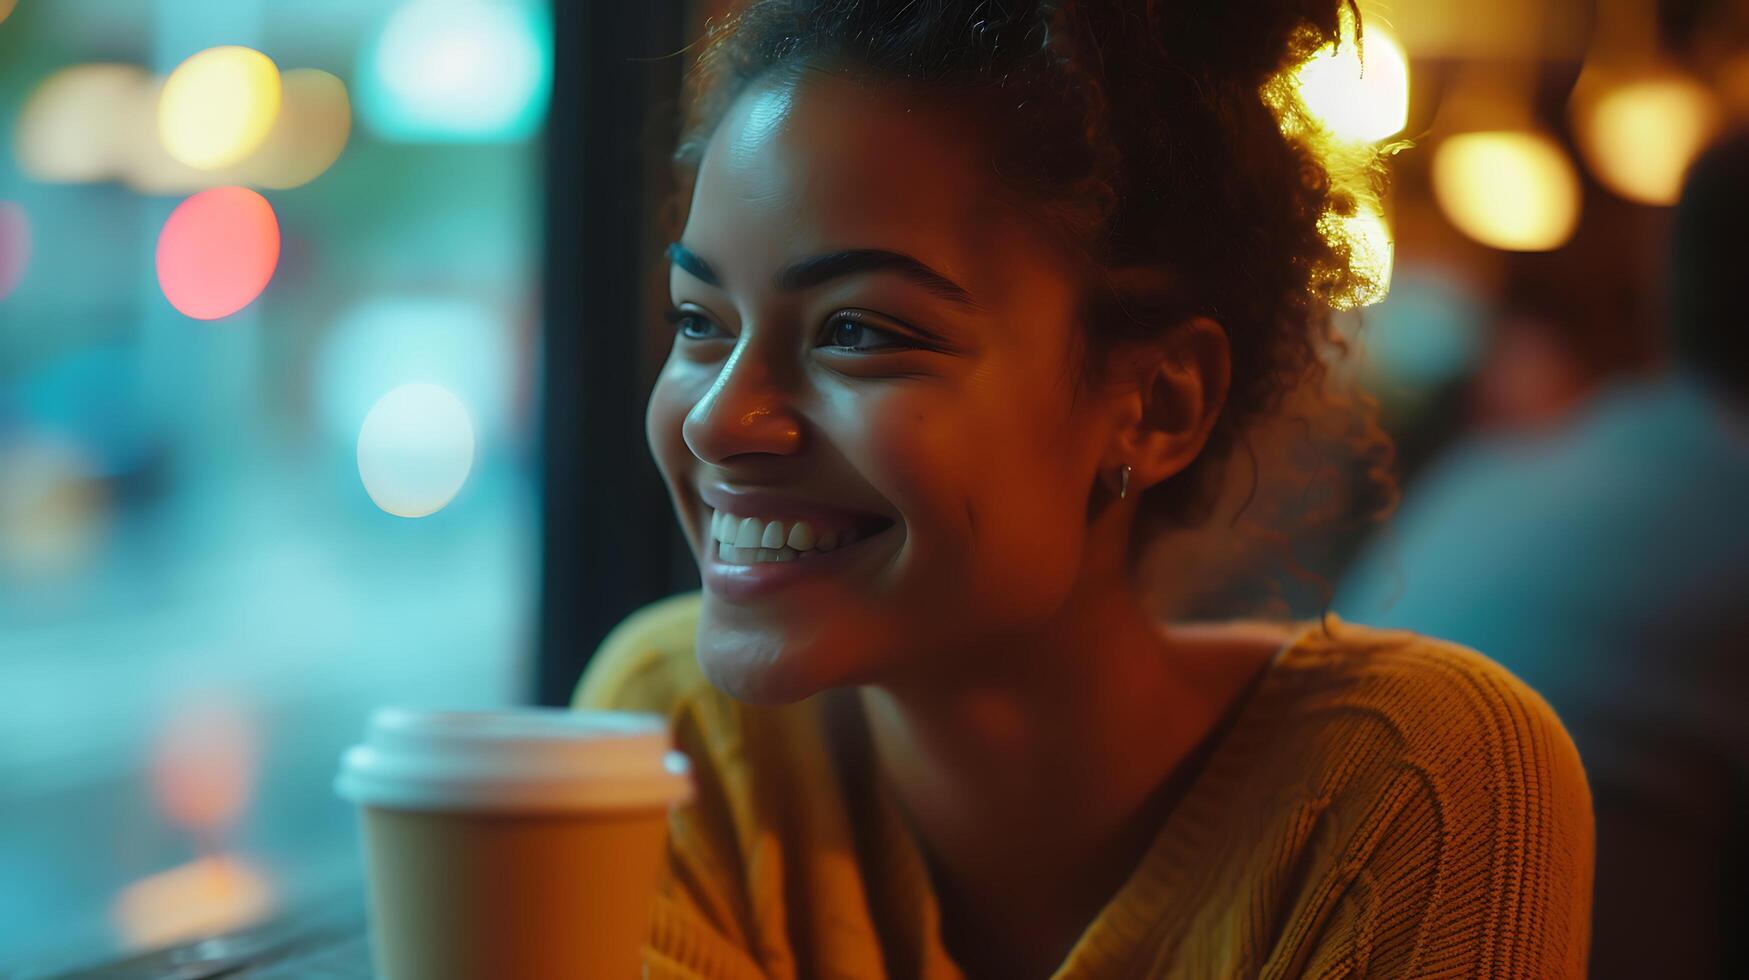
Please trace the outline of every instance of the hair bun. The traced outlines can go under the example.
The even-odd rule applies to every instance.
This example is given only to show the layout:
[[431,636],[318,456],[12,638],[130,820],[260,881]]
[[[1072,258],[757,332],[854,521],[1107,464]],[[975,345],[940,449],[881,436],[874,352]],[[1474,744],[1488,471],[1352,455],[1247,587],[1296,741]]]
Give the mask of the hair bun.
[[1339,37],[1342,8],[1349,8],[1358,26],[1360,20],[1357,0],[1145,0],[1147,28],[1174,64],[1212,79],[1229,79],[1250,86],[1261,85],[1278,73],[1307,59],[1314,51]]

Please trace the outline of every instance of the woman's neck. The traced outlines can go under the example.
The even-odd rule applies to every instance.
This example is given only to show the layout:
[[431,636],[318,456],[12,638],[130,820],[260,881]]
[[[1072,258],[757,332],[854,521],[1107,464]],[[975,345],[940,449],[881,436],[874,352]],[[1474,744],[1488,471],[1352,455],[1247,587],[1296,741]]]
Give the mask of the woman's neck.
[[944,942],[968,972],[1010,977],[1047,976],[1145,853],[1172,801],[1162,792],[1168,777],[1219,718],[1231,699],[1267,657],[1214,656],[1175,642],[1144,615],[1127,586],[1088,587],[1045,625],[978,650],[954,651],[955,669],[861,690],[878,770],[923,843],[941,900]]

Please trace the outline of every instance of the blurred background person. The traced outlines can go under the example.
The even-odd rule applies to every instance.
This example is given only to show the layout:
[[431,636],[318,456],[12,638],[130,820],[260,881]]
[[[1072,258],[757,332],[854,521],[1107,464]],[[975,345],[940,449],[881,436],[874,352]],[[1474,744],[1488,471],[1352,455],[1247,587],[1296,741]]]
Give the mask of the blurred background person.
[[1594,976],[1742,976],[1749,967],[1749,946],[1741,930],[1749,868],[1739,830],[1749,823],[1749,672],[1739,661],[1749,643],[1749,367],[1743,296],[1749,207],[1749,133],[1738,133],[1715,146],[1693,166],[1675,213],[1668,269],[1668,309],[1673,359],[1667,371],[1605,385],[1562,424],[1477,436],[1454,449],[1411,490],[1390,532],[1380,536],[1350,571],[1336,601],[1340,613],[1369,623],[1421,631],[1485,650],[1547,697],[1573,733],[1585,762],[1597,806],[1598,850],[1592,966]]

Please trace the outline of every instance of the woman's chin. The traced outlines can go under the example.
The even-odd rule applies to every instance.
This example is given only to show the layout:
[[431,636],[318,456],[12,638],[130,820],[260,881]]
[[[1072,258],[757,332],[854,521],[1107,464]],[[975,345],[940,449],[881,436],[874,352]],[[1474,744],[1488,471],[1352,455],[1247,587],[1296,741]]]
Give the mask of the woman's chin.
[[759,642],[706,642],[701,639],[697,650],[699,664],[707,680],[718,690],[740,702],[758,706],[778,707],[801,701],[830,686],[810,664],[805,651],[784,648],[781,643],[769,646]]
[[824,689],[821,685],[809,682],[772,664],[757,665],[714,662],[700,657],[706,678],[715,688],[739,702],[759,707],[780,707],[801,701]]

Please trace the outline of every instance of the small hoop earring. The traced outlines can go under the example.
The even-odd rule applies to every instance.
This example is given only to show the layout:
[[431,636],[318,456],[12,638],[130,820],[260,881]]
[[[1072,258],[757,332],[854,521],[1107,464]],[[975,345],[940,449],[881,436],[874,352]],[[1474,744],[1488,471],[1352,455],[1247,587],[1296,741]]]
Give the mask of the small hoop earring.
[[1127,490],[1131,469],[1129,465],[1126,464],[1121,466],[1120,473],[1120,499],[1124,499],[1127,495]]

